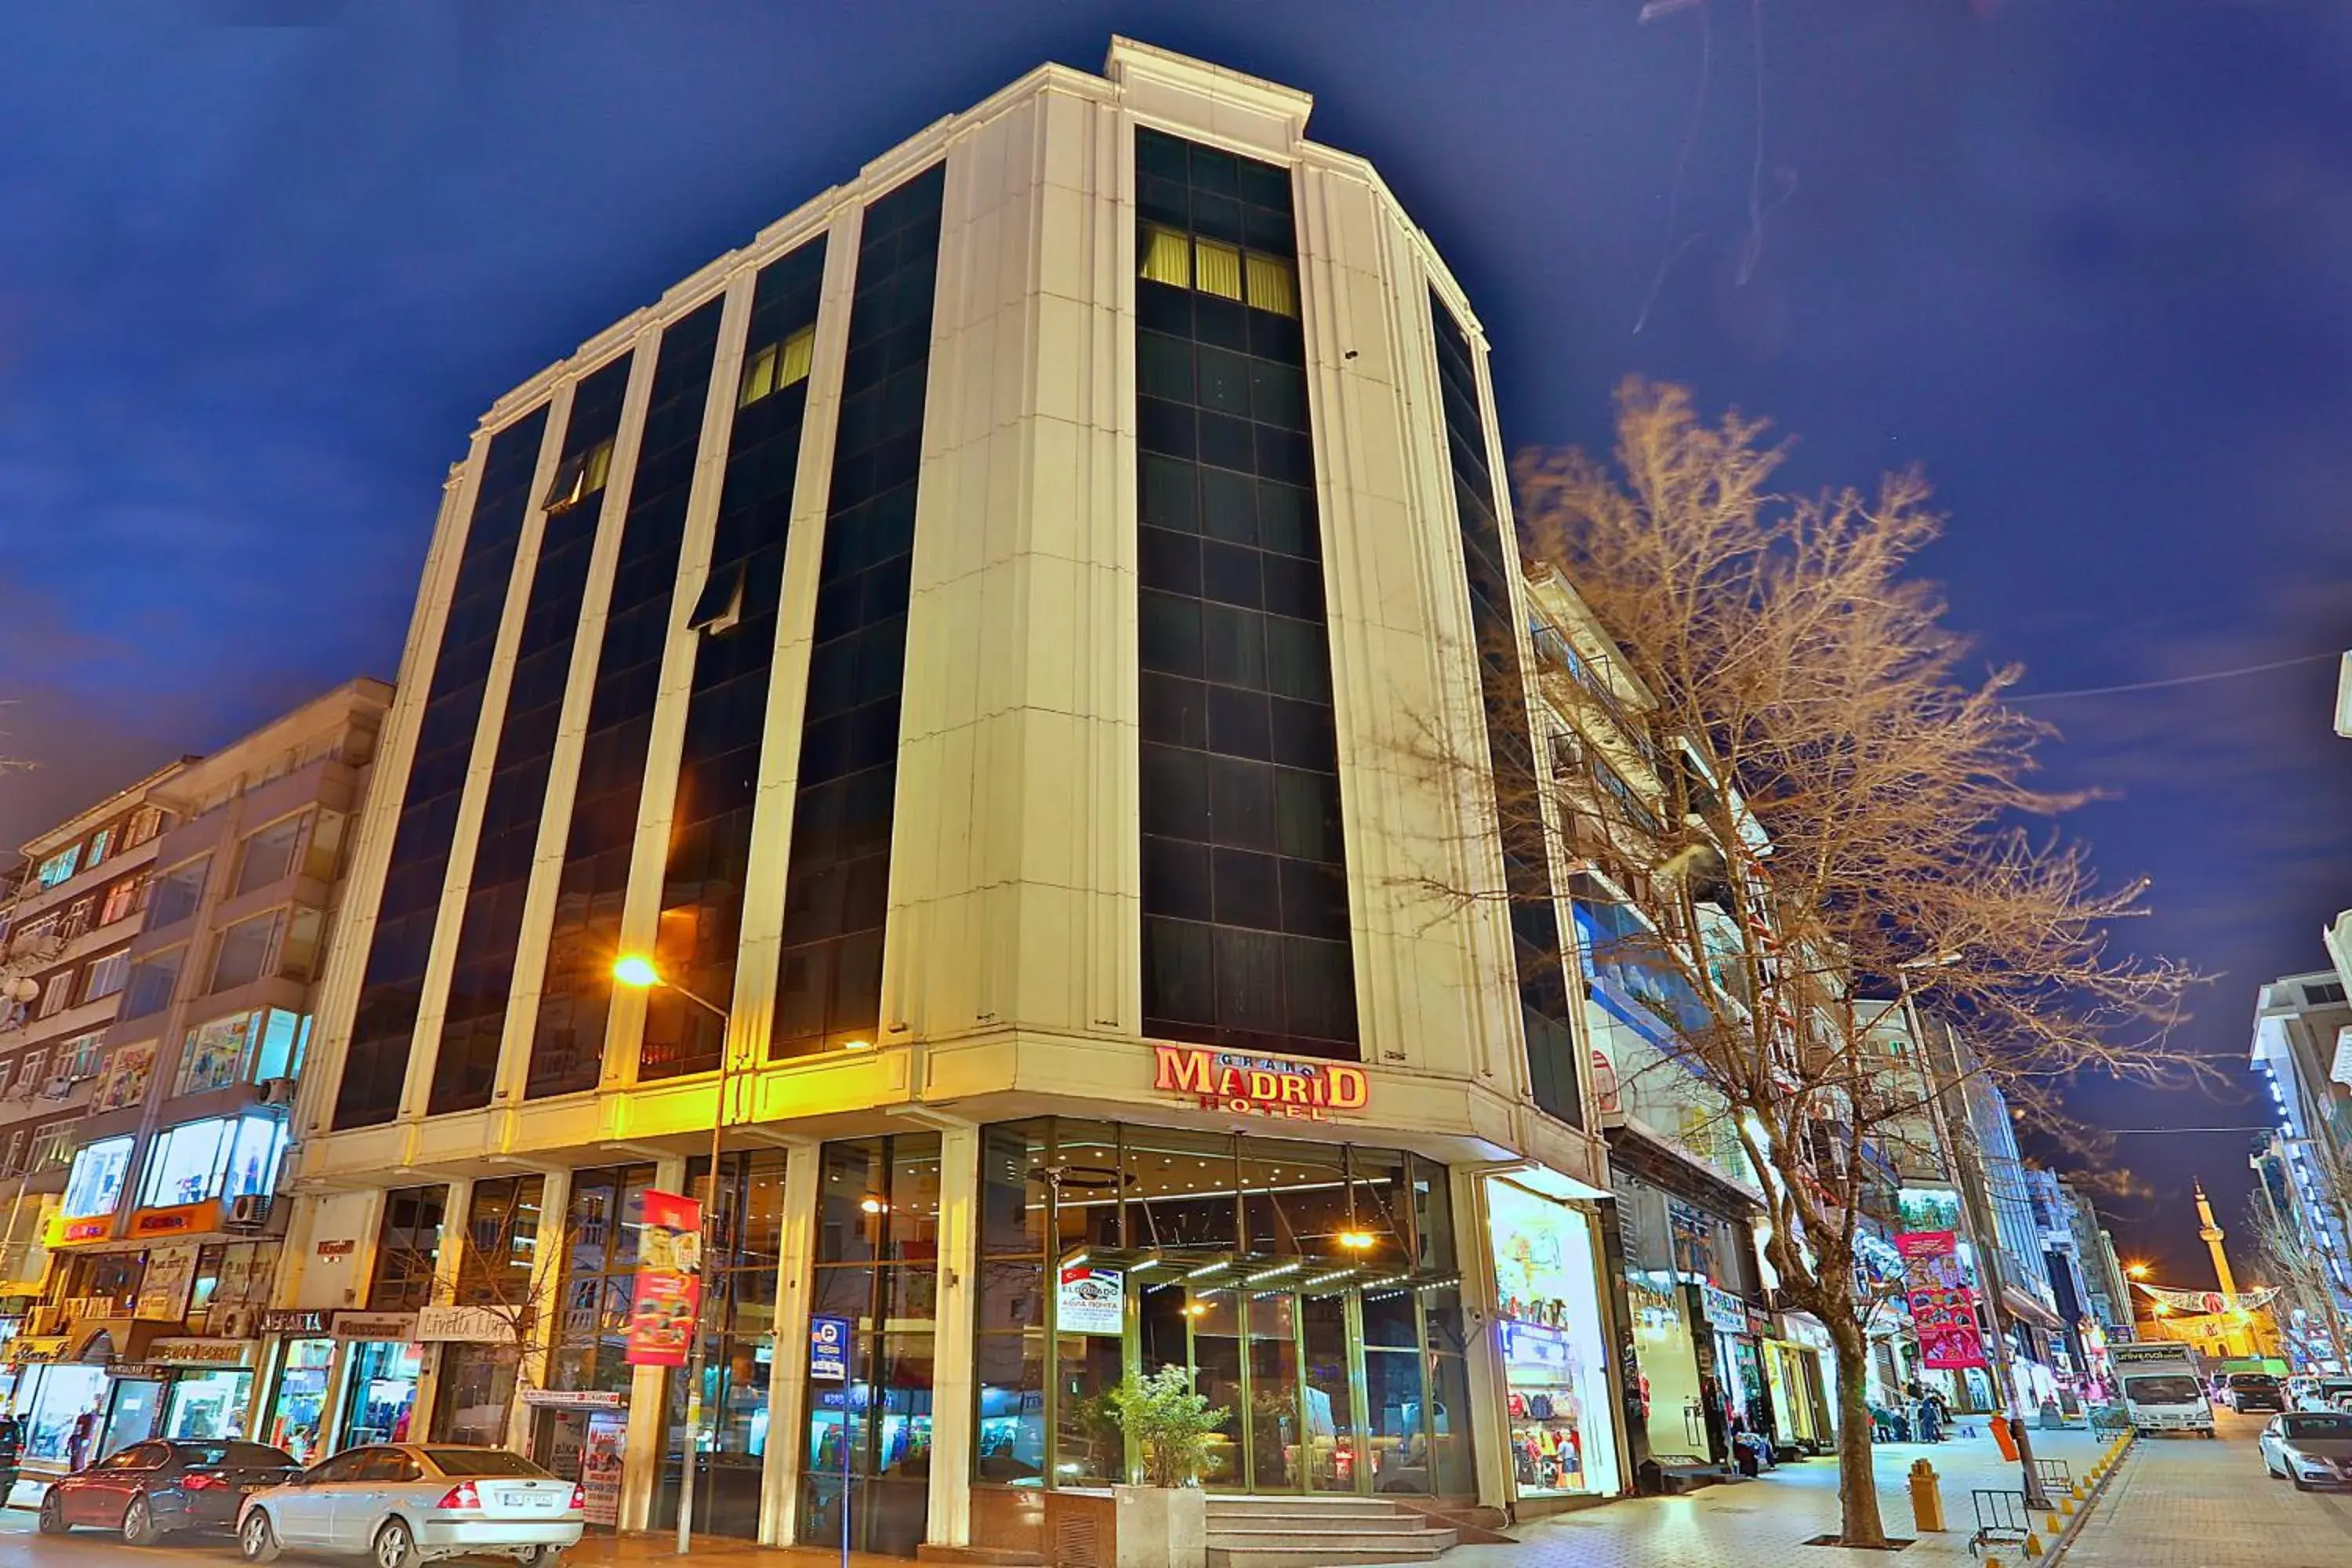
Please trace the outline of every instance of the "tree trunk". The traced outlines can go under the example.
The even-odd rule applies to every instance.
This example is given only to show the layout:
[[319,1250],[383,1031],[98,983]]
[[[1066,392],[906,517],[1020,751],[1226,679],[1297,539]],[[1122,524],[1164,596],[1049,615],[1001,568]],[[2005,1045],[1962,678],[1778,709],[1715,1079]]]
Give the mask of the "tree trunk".
[[1840,1412],[1838,1443],[1841,1544],[1851,1547],[1883,1547],[1885,1538],[1874,1480],[1873,1456],[1873,1425],[1867,1396],[1867,1344],[1859,1324],[1847,1318],[1827,1321],[1836,1364]]

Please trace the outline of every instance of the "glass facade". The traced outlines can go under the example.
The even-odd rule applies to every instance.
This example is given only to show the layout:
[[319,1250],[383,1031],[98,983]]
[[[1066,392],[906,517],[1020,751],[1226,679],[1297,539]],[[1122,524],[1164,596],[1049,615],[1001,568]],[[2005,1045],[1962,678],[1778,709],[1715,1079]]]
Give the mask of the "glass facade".
[[912,1556],[927,1532],[940,1206],[940,1140],[934,1133],[827,1142],[823,1149],[818,1185],[817,1252],[810,1300],[814,1316],[843,1320],[848,1326],[847,1379],[837,1384],[813,1384],[806,1423],[798,1535],[803,1544],[838,1544],[845,1539],[844,1509],[848,1509],[847,1537],[851,1549]]
[[609,451],[621,417],[632,357],[625,353],[579,383],[562,438],[555,491],[541,500],[547,510],[530,584],[465,902],[427,1104],[432,1115],[482,1108],[489,1103],[514,974],[527,885],[536,853],[549,777],[597,535],[608,464],[587,467],[589,454]]
[[[770,1404],[783,1224],[784,1152],[772,1149],[723,1156],[714,1212],[706,1208],[710,1247],[704,1259],[702,1322],[705,1348],[701,1445],[697,1452],[695,1527],[707,1532],[749,1539],[757,1535],[764,1460],[771,1435]],[[687,1427],[688,1372],[671,1375],[663,1482],[656,1505],[656,1527],[674,1527]],[[713,1201],[708,1157],[688,1163],[687,1189],[708,1205]]]
[[910,576],[945,174],[943,163],[914,176],[867,206],[864,215],[819,575],[789,856],[772,1055],[788,1058],[874,1040],[878,1016]]
[[1144,1014],[1146,1032],[1167,1037],[1354,1059],[1358,1034],[1315,471],[1296,289],[1291,187],[1287,171],[1139,130],[1138,432]]
[[1570,1125],[1582,1126],[1583,1115],[1559,922],[1540,806],[1541,790],[1530,731],[1517,617],[1513,609],[1510,580],[1518,568],[1517,550],[1499,521],[1473,347],[1446,305],[1433,291],[1430,305],[1473,630],[1481,660],[1488,749],[1504,863],[1531,1091],[1538,1108]]
[[723,302],[715,299],[663,331],[623,523],[614,579],[606,607],[527,1072],[525,1096],[538,1098],[592,1089],[599,1080],[613,985],[609,969],[618,943],[660,672],[669,637],[670,611]]
[[[687,619],[698,638],[664,882],[656,953],[664,972],[695,993],[725,1006],[733,990],[791,512],[808,389],[805,376],[740,405],[735,415],[705,589]],[[817,240],[764,268],[755,285],[747,340],[755,351],[807,331],[816,320],[825,246]],[[638,1074],[648,1079],[716,1069],[722,1044],[720,1021],[668,990],[651,992]]]
[[548,420],[543,405],[497,433],[488,445],[416,737],[337,1095],[333,1123],[338,1130],[389,1123],[399,1110],[460,799],[521,530],[533,499],[530,491]]
[[1098,1487],[1125,1481],[1134,1464],[1107,1400],[1124,1375],[1178,1363],[1229,1417],[1213,1445],[1206,1485],[1226,1490],[1463,1494],[1474,1490],[1464,1332],[1445,1171],[1401,1152],[1050,1118],[983,1129],[981,1156],[981,1300],[974,1330],[980,1396],[974,1476],[980,1485]]

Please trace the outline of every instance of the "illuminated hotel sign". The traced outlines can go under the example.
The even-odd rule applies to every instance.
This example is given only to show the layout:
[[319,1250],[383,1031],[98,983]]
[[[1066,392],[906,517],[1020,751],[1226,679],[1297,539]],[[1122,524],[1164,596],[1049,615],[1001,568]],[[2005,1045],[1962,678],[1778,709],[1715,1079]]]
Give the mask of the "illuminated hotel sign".
[[1155,1045],[1157,1090],[1193,1098],[1202,1110],[1293,1120],[1331,1121],[1335,1112],[1360,1111],[1368,1101],[1368,1079],[1362,1069],[1353,1065],[1274,1058],[1198,1047]]

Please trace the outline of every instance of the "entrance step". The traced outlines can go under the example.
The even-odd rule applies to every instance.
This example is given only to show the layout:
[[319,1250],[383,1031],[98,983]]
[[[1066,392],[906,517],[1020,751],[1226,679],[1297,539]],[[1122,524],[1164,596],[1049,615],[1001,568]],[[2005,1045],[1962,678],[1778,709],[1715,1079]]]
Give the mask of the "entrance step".
[[1312,1496],[1219,1496],[1207,1501],[1207,1568],[1344,1568],[1356,1564],[1392,1564],[1432,1561],[1456,1543],[1457,1532],[1451,1528],[1433,1527],[1423,1514],[1381,1500]]

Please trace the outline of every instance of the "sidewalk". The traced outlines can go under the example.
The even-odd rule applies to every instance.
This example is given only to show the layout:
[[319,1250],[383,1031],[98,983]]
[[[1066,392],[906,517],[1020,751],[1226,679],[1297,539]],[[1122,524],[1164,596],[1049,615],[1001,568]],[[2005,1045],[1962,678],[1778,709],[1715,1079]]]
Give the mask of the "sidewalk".
[[[1922,1535],[1896,1558],[1881,1552],[1805,1547],[1807,1539],[1839,1528],[1835,1459],[1824,1457],[1785,1467],[1755,1480],[1711,1487],[1685,1497],[1630,1500],[1515,1526],[1518,1545],[1458,1546],[1444,1559],[1448,1568],[1648,1568],[1665,1562],[1678,1568],[1836,1568],[1840,1564],[1950,1568],[1973,1563],[1967,1547],[1974,1527],[1969,1495],[1971,1488],[2020,1489],[2020,1468],[2001,1458],[1980,1417],[1970,1420],[1979,1436],[1934,1445],[1888,1443],[1874,1449],[1874,1473],[1885,1530],[1896,1537],[1916,1535],[1906,1480],[1913,1460],[1925,1457],[1939,1475],[1948,1528],[1943,1533]],[[2066,1460],[2079,1477],[2105,1446],[2085,1430],[2030,1433],[2036,1458]]]
[[[765,1547],[737,1539],[698,1535],[693,1537],[690,1556],[715,1568],[817,1568],[844,1562],[838,1546]],[[593,1531],[576,1546],[562,1552],[563,1568],[628,1568],[679,1562],[674,1531],[620,1536]],[[908,1568],[909,1559],[854,1552],[846,1558],[851,1568]]]

